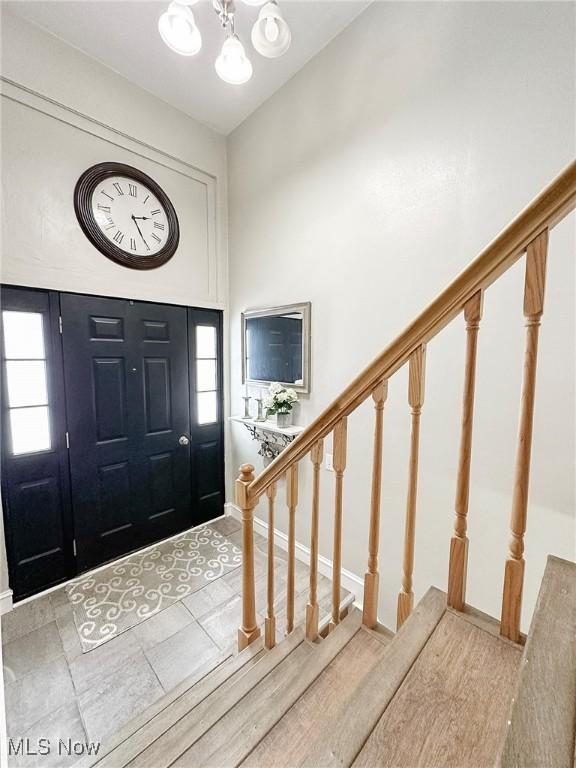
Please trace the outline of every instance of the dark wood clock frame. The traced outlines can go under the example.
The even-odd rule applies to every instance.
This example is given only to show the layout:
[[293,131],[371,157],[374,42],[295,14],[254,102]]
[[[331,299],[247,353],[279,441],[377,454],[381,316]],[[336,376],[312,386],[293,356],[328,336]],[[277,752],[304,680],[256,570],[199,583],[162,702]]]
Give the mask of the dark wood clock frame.
[[[149,176],[136,168],[122,163],[104,162],[95,165],[85,171],[78,180],[74,192],[74,207],[77,219],[84,233],[93,245],[108,258],[115,262],[132,269],[147,270],[161,266],[171,259],[177,248],[179,241],[179,222],[174,208],[170,200],[161,187]],[[149,255],[133,255],[122,250],[104,236],[94,217],[92,209],[92,196],[95,188],[109,177],[120,175],[145,185],[156,197],[164,209],[168,220],[169,231],[167,242],[157,253]]]

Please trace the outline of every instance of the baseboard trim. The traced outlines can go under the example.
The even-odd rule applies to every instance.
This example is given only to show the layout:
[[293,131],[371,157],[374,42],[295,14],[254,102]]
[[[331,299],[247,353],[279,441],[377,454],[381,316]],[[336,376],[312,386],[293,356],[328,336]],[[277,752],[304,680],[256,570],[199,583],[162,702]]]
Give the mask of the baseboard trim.
[[[353,605],[362,610],[364,582],[358,575],[346,569],[341,570],[341,586],[356,596]],[[318,560],[318,569],[321,574],[332,580],[333,568],[333,562],[320,554]],[[298,541],[295,542],[295,557],[309,566],[310,560],[310,549]],[[288,538],[286,534],[274,527],[275,541],[284,551],[288,551]],[[233,502],[226,502],[225,507],[225,514],[231,516],[240,521],[241,517],[241,511]],[[254,521],[254,529],[268,539],[268,523],[255,516]]]
[[13,606],[13,593],[11,588],[0,593],[0,615],[6,614],[12,610]]

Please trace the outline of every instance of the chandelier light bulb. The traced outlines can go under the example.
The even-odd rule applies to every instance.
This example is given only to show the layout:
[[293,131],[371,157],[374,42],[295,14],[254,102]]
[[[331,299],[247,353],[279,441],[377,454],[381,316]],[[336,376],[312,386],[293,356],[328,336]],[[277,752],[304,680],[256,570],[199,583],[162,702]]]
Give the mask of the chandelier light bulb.
[[159,33],[167,46],[172,50],[182,55],[190,56],[194,55],[200,51],[202,44],[201,34],[196,25],[194,16],[189,6],[189,2],[184,3],[179,0],[173,0],[166,11],[161,15],[158,24]]
[[253,27],[251,35],[252,42],[256,51],[267,58],[276,58],[283,55],[289,48],[291,40],[291,32],[276,2],[273,0],[262,7],[257,20]]
[[252,76],[253,70],[251,62],[247,57],[243,46],[237,35],[233,34],[225,39],[221,52],[215,63],[215,68],[218,75],[222,80],[230,84],[242,84],[248,81]]
[[264,27],[264,33],[267,41],[271,43],[275,43],[278,39],[280,32],[278,25],[274,18],[267,18]]

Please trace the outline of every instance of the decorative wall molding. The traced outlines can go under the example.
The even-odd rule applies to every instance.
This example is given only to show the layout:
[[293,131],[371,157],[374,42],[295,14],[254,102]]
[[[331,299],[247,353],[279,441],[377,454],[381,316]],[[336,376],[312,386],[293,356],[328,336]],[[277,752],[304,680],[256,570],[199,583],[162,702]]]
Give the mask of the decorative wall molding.
[[[343,568],[341,574],[341,586],[356,596],[353,603],[356,608],[362,609],[364,582],[359,576],[348,570]],[[321,574],[332,580],[333,562],[320,554],[318,560],[318,569]],[[310,561],[310,549],[296,540],[295,547],[295,557],[308,566]],[[284,551],[288,551],[288,538],[286,534],[274,527],[275,541]],[[228,502],[225,505],[225,514],[232,516],[237,520],[241,522],[241,511],[234,503]],[[268,538],[268,523],[254,516],[254,527],[257,532]]]
[[[210,301],[203,304],[212,308],[224,308],[224,303],[218,300],[219,287],[218,282],[217,217],[216,197],[217,193],[217,178],[213,175],[201,170],[184,160],[98,120],[67,105],[8,78],[0,76],[0,93],[2,97],[45,115],[110,144],[204,185],[206,193],[207,227],[208,242],[207,246],[209,291]],[[195,306],[203,306],[202,302],[195,302]]]
[[7,613],[11,611],[13,607],[13,593],[11,588],[0,593],[0,616]]

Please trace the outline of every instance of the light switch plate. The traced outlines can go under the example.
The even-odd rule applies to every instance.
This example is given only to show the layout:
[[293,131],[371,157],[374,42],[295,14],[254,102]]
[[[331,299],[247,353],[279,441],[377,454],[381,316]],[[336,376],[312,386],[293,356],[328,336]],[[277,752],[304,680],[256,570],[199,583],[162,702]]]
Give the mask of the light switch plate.
[[325,453],[325,469],[332,472],[334,471],[333,464],[333,454],[329,453]]

